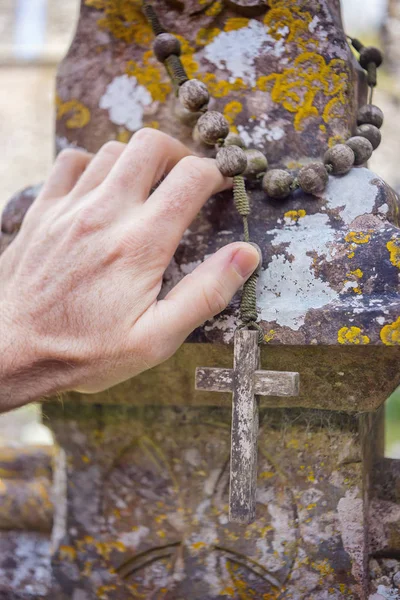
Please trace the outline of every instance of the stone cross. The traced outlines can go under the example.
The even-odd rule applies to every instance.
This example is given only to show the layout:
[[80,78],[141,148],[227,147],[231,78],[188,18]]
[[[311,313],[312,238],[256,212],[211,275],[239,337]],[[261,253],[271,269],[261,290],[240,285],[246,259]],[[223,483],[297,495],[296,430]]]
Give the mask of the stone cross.
[[260,371],[260,351],[258,343],[258,331],[236,330],[234,341],[234,369],[212,368],[204,368],[200,367],[196,369],[196,389],[205,391],[232,392],[231,460],[230,468],[229,517],[232,522],[251,523],[255,517],[257,470],[258,404],[257,395],[294,396],[299,394],[299,374],[294,372]]

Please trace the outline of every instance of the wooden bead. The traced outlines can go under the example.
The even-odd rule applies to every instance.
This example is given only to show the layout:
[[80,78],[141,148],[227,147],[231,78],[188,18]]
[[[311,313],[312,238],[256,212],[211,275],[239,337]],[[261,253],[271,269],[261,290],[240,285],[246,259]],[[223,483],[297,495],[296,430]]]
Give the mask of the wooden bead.
[[181,45],[179,41],[176,37],[169,33],[163,33],[155,37],[153,45],[153,51],[156,57],[159,62],[164,62],[169,56],[173,55],[180,56],[181,52]]
[[305,166],[298,172],[298,182],[303,191],[306,193],[314,195],[321,193],[326,188],[329,178],[328,174],[325,167],[322,163],[312,163]]
[[369,124],[373,125],[379,129],[383,125],[384,116],[383,112],[380,108],[372,104],[368,104],[361,107],[358,112],[357,121],[357,125]]
[[354,163],[357,166],[365,164],[371,156],[373,152],[373,148],[371,142],[367,138],[360,136],[354,136],[345,143],[353,150],[355,158]]
[[209,101],[209,93],[205,84],[197,79],[190,79],[182,84],[179,88],[179,99],[183,107],[192,112],[197,112],[205,108]]
[[377,68],[382,64],[383,60],[383,56],[381,52],[378,48],[374,47],[363,47],[360,51],[359,61],[362,68],[367,69],[368,65],[371,63],[375,64]]
[[229,126],[227,121],[223,115],[216,111],[208,111],[198,119],[197,126],[200,138],[203,142],[210,145],[214,145],[226,138],[229,132]]
[[224,145],[227,146],[234,145],[239,147],[243,149],[246,147],[244,142],[242,138],[237,134],[230,132],[226,138],[225,141]]
[[354,163],[355,158],[353,150],[348,146],[344,144],[338,144],[331,148],[325,153],[324,160],[324,165],[331,165],[332,173],[336,175],[341,175],[345,174],[350,171]]
[[224,147],[219,150],[216,156],[216,164],[222,175],[226,177],[232,177],[241,174],[245,171],[247,164],[247,160],[245,152],[237,146],[227,146],[229,147]]
[[374,150],[380,145],[381,141],[381,133],[379,129],[373,125],[368,124],[364,124],[359,126],[356,130],[356,135],[364,137],[370,141]]
[[287,197],[292,192],[291,187],[293,183],[294,179],[292,175],[288,172],[284,170],[279,169],[275,169],[266,173],[263,179],[262,186],[264,190],[271,198],[278,199],[282,199]]
[[244,176],[249,178],[256,177],[261,174],[266,172],[268,167],[268,163],[267,159],[264,154],[260,151],[256,149],[249,149],[245,151],[247,162],[247,166],[244,172]]

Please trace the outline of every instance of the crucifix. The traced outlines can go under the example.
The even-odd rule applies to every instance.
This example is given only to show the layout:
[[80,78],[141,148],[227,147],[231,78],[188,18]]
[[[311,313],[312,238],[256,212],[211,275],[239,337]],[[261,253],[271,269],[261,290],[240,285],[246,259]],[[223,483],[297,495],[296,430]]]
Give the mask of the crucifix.
[[240,329],[235,332],[234,345],[234,369],[212,368],[196,368],[196,389],[205,391],[232,392],[231,460],[230,465],[229,520],[241,523],[251,523],[255,517],[257,470],[258,405],[258,395],[295,396],[299,394],[299,374],[294,372],[264,371],[260,370],[260,351],[258,343],[258,331]]

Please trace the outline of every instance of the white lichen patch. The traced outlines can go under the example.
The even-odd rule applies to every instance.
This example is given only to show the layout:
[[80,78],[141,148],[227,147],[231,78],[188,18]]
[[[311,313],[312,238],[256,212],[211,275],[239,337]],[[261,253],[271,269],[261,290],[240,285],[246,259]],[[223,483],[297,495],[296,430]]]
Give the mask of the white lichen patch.
[[254,125],[254,119],[249,119],[248,124],[244,125],[238,125],[238,131],[244,142],[248,146],[263,149],[265,144],[265,140],[270,142],[277,141],[284,137],[285,131],[283,127],[276,123],[270,127],[267,126],[268,116],[262,116],[256,125]]
[[152,99],[151,95],[145,87],[139,84],[134,76],[130,77],[125,74],[114,78],[107,88],[99,103],[99,107],[109,111],[109,117],[112,122],[117,125],[123,125],[130,131],[136,131],[143,126],[143,116],[145,107],[152,103]]
[[270,53],[275,57],[279,58],[285,53],[285,37],[289,31],[288,27],[282,27],[279,31],[282,37],[278,40],[269,34],[269,28],[257,20],[251,19],[246,27],[226,32],[224,31],[215,37],[211,43],[206,46],[204,56],[214,65],[218,68],[223,69],[227,69],[230,71],[232,78],[241,78],[244,82],[253,86],[256,84],[257,74],[255,64],[256,58],[262,53]]
[[139,547],[142,540],[148,536],[150,532],[149,528],[141,525],[135,528],[135,530],[129,532],[125,532],[119,535],[119,540],[126,546],[135,549]]
[[261,310],[261,319],[268,321],[275,321],[280,325],[289,327],[294,330],[298,330],[304,323],[307,312],[310,308],[319,308],[339,298],[338,293],[330,287],[328,283],[316,277],[313,268],[313,258],[310,254],[315,253],[319,256],[331,257],[330,244],[334,241],[335,233],[329,223],[329,217],[324,214],[307,215],[300,220],[294,229],[290,224],[281,229],[276,229],[271,232],[274,236],[273,245],[285,244],[287,257],[283,253],[274,255],[267,268],[261,272],[259,280],[258,303]]
[[65,136],[56,136],[55,140],[56,152],[58,153],[65,149],[70,149],[68,148],[75,149],[85,151],[86,151],[83,147],[79,146],[76,141],[72,141],[68,140]]
[[235,78],[241,78],[247,83],[254,86],[256,81],[255,58],[260,55],[262,48],[266,42],[270,42],[273,38],[267,33],[267,29],[262,23],[255,20],[250,20],[248,26],[243,28],[227,32],[222,32],[214,38],[212,42],[205,48],[205,57],[213,64],[217,67],[223,69],[227,68]]
[[379,179],[376,174],[365,168],[353,169],[343,177],[330,177],[328,186],[326,187],[325,197],[327,201],[327,207],[331,209],[338,209],[339,215],[345,224],[350,225],[354,219],[365,214],[372,213],[378,192],[377,186],[373,184],[373,180]]

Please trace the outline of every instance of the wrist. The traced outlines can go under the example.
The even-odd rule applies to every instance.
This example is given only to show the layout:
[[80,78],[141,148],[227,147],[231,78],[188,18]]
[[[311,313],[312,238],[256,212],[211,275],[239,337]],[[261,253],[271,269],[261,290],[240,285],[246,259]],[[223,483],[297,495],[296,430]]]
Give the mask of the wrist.
[[43,344],[39,344],[37,336],[21,323],[21,316],[16,315],[15,306],[3,301],[0,306],[0,412],[10,410],[52,394],[59,390],[64,382],[63,369],[59,361],[52,359],[51,355],[43,351]]

